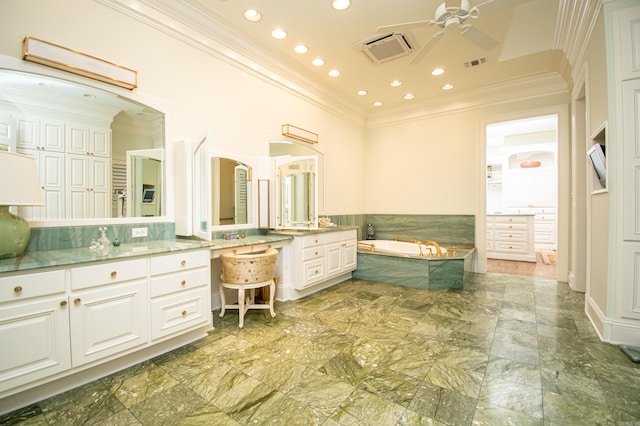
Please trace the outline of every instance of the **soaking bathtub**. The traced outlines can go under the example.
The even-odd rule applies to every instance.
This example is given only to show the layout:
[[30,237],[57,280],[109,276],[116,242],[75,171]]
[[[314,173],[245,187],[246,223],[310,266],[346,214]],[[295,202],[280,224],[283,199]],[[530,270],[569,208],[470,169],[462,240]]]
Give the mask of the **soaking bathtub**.
[[[358,279],[389,283],[416,288],[431,289],[440,289],[463,288],[464,272],[472,270],[476,252],[475,247],[458,247],[447,252],[447,248],[441,247],[441,256],[437,256],[436,246],[401,241],[387,240],[364,240],[358,242],[357,257],[357,270],[353,272],[353,277]],[[422,257],[419,253],[422,248]]]

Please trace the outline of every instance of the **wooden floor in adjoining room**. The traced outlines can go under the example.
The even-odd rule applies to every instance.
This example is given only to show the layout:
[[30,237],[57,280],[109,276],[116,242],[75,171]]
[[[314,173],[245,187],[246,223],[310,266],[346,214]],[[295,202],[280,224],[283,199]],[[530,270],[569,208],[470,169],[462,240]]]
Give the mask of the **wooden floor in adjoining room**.
[[487,272],[491,272],[518,275],[556,279],[556,265],[554,261],[552,264],[545,264],[543,261],[541,252],[537,252],[537,262],[529,262],[515,261],[496,259],[487,259]]

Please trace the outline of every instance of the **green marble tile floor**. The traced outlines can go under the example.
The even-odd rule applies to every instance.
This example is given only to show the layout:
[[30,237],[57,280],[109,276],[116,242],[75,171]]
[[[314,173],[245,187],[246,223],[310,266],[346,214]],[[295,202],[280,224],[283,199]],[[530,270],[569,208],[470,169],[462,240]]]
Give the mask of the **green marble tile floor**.
[[237,313],[231,310],[223,320],[214,315],[215,331],[202,340],[0,418],[0,424],[51,425],[377,425],[640,425],[640,364],[634,364],[617,347],[601,343],[584,314],[584,295],[573,291],[566,285],[548,279],[490,273],[467,275],[463,289],[430,291],[360,280],[349,281],[298,301],[277,303],[275,320],[267,312],[249,311],[243,331],[237,328]]

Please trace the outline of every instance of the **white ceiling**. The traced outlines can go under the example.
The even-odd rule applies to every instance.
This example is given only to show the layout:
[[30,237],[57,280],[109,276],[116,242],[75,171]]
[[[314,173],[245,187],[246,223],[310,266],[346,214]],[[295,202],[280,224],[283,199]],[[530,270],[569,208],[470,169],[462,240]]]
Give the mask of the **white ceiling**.
[[[364,112],[403,106],[438,97],[448,96],[487,86],[492,86],[555,71],[553,51],[560,4],[559,0],[491,0],[470,0],[471,6],[479,5],[480,15],[478,19],[467,19],[475,27],[499,42],[490,51],[485,51],[458,34],[448,29],[432,50],[418,64],[410,65],[411,55],[379,64],[373,63],[353,44],[374,35],[379,26],[415,21],[434,19],[434,11],[443,0],[352,0],[349,8],[343,11],[332,10],[331,0],[186,0],[180,2],[158,0],[169,10],[174,9],[177,14],[213,20],[227,28],[234,37],[241,37],[250,46],[274,58],[274,62],[281,64],[355,105]],[[421,27],[401,31],[419,49],[440,27],[425,25]],[[264,18],[258,22],[249,22],[243,18],[243,11],[250,8],[259,10]],[[271,37],[271,31],[278,26],[288,33],[287,39],[277,40]],[[299,42],[309,47],[308,53],[302,55],[294,52],[293,48]],[[314,67],[310,61],[319,55],[327,62],[323,67]],[[465,67],[464,63],[486,57],[486,63],[473,67]],[[445,68],[445,73],[437,77],[431,76],[431,70],[437,67]],[[443,83],[453,83],[455,88],[445,93],[441,90]],[[333,68],[340,70],[341,76],[334,78],[326,74]],[[409,91],[416,97],[409,101],[402,99]],[[368,90],[368,96],[357,96],[357,90]],[[402,86],[391,87],[392,80],[401,80]],[[459,4],[459,0],[447,0],[447,6]],[[374,101],[381,101],[383,105],[377,108],[372,106]]]

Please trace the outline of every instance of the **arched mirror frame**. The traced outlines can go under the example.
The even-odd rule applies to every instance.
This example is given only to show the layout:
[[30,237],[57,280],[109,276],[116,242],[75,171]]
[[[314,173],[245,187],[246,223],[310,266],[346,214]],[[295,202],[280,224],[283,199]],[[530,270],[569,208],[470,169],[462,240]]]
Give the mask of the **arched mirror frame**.
[[[256,158],[243,156],[211,149],[211,132],[207,131],[205,135],[198,139],[193,154],[193,180],[194,184],[193,221],[193,234],[201,239],[211,240],[215,231],[231,231],[256,228],[257,219],[258,192],[256,179],[258,162]],[[218,206],[214,205],[213,199],[218,197],[221,191],[220,187],[216,185],[216,171],[213,163],[219,163],[221,159],[227,160],[231,163],[235,163],[237,169],[247,170],[246,192],[247,210],[246,223],[239,223],[219,224],[220,219],[223,215],[219,210],[214,211]],[[237,185],[233,184],[233,193],[237,191]]]
[[[163,134],[166,128],[166,112],[168,108],[167,103],[160,99],[147,96],[138,92],[134,92],[97,81],[36,64],[31,64],[16,58],[0,54],[0,70],[9,71],[14,71],[33,74],[61,80],[95,89],[115,95],[143,106],[147,106],[164,115],[165,121],[163,128]],[[38,227],[81,226],[90,225],[123,224],[148,223],[158,223],[170,221],[169,207],[174,202],[170,191],[166,190],[168,184],[166,163],[162,173],[162,187],[166,189],[162,195],[162,215],[151,217],[116,217],[72,219],[38,220],[29,220],[31,227]],[[165,135],[162,135],[163,147],[158,149],[164,150],[166,146]]]

